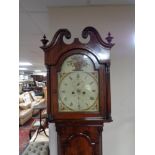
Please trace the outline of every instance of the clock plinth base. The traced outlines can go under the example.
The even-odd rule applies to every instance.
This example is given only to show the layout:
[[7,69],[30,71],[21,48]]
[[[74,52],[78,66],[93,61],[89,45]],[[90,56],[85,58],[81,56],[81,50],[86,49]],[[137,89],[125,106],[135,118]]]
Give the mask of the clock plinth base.
[[58,155],[102,155],[102,137],[103,123],[101,122],[70,122],[68,123],[56,123],[56,127],[58,138]]

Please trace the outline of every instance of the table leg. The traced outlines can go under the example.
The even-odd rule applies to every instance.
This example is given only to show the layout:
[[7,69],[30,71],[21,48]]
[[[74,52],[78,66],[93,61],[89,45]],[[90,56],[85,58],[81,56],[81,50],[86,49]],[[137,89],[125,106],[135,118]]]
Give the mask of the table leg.
[[[46,134],[44,126],[41,124],[41,119],[42,121],[41,114],[41,108],[40,110],[40,126],[38,127],[35,139],[34,138],[33,143],[35,141],[37,137],[40,132],[44,131],[44,134],[48,137],[50,137]],[[29,136],[31,136],[30,134]]]
[[42,130],[43,130],[45,135],[48,137],[49,137],[46,133],[45,129],[42,125]]
[[31,130],[30,128],[29,135],[29,139],[31,139]]
[[35,139],[34,138],[33,143],[36,139],[39,133],[39,129],[38,127]]

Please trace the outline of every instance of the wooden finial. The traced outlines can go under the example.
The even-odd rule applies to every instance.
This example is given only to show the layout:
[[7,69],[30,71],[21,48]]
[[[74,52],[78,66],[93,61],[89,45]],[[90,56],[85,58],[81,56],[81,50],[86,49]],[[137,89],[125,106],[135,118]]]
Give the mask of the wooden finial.
[[49,41],[48,39],[47,41],[45,34],[44,35],[42,40],[41,38],[41,41],[44,47],[45,45],[46,47],[46,45]]
[[113,37],[112,37],[110,32],[109,32],[107,37],[105,38],[109,44],[111,44]]

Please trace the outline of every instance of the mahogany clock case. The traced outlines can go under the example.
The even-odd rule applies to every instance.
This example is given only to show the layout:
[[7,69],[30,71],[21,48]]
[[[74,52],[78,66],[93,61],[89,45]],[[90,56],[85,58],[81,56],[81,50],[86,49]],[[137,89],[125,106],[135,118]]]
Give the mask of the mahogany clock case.
[[[66,29],[62,29],[58,30],[54,36],[53,40],[47,45],[48,41],[45,35],[42,40],[43,46],[41,47],[44,51],[45,57],[45,64],[47,68],[47,90],[48,118],[49,122],[54,122],[56,126],[57,135],[57,139],[58,155],[102,155],[102,133],[104,122],[108,122],[112,121],[111,117],[110,82],[110,50],[113,45],[111,42],[113,38],[109,32],[108,37],[106,37],[107,42],[103,42],[98,32],[92,27],[86,27],[82,32],[82,36],[85,40],[89,36],[90,38],[88,43],[81,43],[78,38],[75,38],[71,44],[66,44],[63,40],[63,38],[70,39],[72,34]],[[84,56],[88,58],[92,63],[93,72],[97,75],[95,89],[98,93],[98,103],[97,101],[98,108],[92,111],[88,110],[81,111],[76,109],[72,111],[63,111],[64,109],[59,110],[59,90],[61,78],[59,76],[64,64],[66,60],[75,55]],[[82,64],[86,63],[79,59],[78,63],[74,63],[74,69],[75,73],[81,69]],[[79,86],[79,82],[76,84],[76,93],[79,95],[82,89],[77,89],[77,86]],[[83,81],[83,85],[88,82]],[[85,96],[86,91],[83,91]],[[64,87],[63,89],[63,90],[68,87]],[[70,77],[74,79],[74,76]],[[73,95],[75,92],[72,91]],[[85,74],[87,73],[83,72]],[[65,98],[62,99],[65,100]]]
[[[45,55],[45,64],[47,68],[47,79],[48,105],[48,118],[50,122],[56,122],[64,120],[99,120],[105,122],[112,121],[111,117],[111,113],[110,80],[110,50],[114,44],[111,42],[113,38],[109,32],[106,38],[107,42],[104,42],[95,28],[91,27],[86,27],[82,32],[82,37],[85,39],[90,38],[87,43],[81,43],[78,38],[75,38],[71,44],[64,43],[64,37],[69,40],[71,37],[71,33],[66,29],[62,29],[58,30],[54,36],[52,41],[47,45],[48,41],[45,35],[42,40],[43,46],[41,47],[44,51]],[[99,97],[99,110],[95,112],[85,112],[87,111],[81,112],[60,112],[58,106],[58,72],[61,72],[61,67],[64,61],[70,56],[75,55],[75,54],[84,55],[88,57],[92,61],[94,68],[94,70],[98,72]]]

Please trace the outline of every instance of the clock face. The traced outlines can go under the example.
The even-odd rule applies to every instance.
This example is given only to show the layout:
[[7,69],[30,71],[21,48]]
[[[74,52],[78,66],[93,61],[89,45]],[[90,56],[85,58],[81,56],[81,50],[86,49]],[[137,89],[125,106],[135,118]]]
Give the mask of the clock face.
[[77,72],[73,72],[66,74],[68,75],[64,74],[62,77],[62,79],[59,86],[59,110],[62,111],[89,111],[98,111],[98,84],[96,76],[97,75],[96,72],[90,73],[79,71],[75,71]]
[[58,101],[59,107],[58,105],[59,112],[95,112],[99,111],[98,88],[98,72],[94,70],[94,67],[92,62],[89,57],[85,56],[87,55],[76,54],[67,58],[62,65],[61,70],[62,71],[58,73]]

